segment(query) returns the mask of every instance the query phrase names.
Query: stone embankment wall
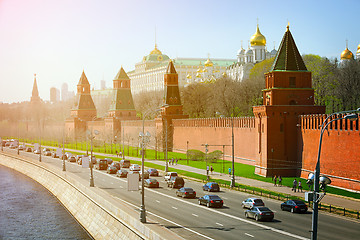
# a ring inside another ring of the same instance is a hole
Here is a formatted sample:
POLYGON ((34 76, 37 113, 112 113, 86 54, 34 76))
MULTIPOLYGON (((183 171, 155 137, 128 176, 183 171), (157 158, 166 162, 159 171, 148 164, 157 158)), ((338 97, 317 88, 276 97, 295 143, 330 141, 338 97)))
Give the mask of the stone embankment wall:
POLYGON ((39 162, 23 157, 19 157, 1 153, 0 156, 0 164, 20 172, 28 176, 41 184, 51 192, 68 210, 87 231, 96 239, 153 239, 157 240, 164 239, 181 239, 180 237, 167 229, 156 224, 149 225, 140 223, 139 218, 139 213, 124 203, 115 199, 105 192, 98 188, 88 188, 89 182, 84 180, 69 172, 62 172, 61 170, 43 162, 39 162))

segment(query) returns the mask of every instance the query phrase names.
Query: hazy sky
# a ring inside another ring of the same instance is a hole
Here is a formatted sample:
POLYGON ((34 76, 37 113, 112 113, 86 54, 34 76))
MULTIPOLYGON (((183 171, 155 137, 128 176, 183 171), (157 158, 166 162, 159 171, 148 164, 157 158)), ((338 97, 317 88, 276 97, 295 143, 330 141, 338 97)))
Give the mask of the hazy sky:
POLYGON ((268 50, 274 49, 274 41, 277 48, 286 29, 287 22, 290 21, 290 28, 301 54, 311 53, 332 58, 339 57, 346 45, 345 40, 349 40, 349 48, 354 54, 360 42, 359 17, 360 1, 317 0, 287 1, 247 0, 207 0, 203 1, 189 0, 172 1, 168 0, 12 0, 0 0, 0 102, 14 102, 30 100, 34 76, 36 72, 39 91, 42 99, 48 100, 50 87, 61 88, 62 83, 66 82, 71 90, 75 90, 83 69, 93 87, 100 88, 100 80, 105 79, 107 87, 112 87, 112 81, 122 65, 126 71, 134 70, 134 65, 154 48, 155 26, 158 48, 171 58, 180 57, 206 58, 209 52, 211 58, 235 58, 243 40, 246 49, 250 38, 255 32, 258 17, 261 32, 266 37, 268 50))

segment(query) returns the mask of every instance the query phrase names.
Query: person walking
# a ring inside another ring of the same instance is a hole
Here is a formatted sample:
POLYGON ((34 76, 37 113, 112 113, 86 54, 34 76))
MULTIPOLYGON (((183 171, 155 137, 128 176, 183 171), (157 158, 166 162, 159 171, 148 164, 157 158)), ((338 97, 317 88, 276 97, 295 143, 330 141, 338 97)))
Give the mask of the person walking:
POLYGON ((275 174, 273 181, 274 179, 274 186, 277 186, 277 176, 275 174))
POLYGON ((280 175, 278 178, 279 183, 278 186, 282 186, 282 177, 280 175))
POLYGON ((177 166, 178 163, 178 159, 176 158, 175 163, 177 166))
POLYGON ((213 174, 213 170, 214 170, 212 165, 211 164, 210 169, 211 174, 213 174))
POLYGON ((209 174, 209 166, 207 164, 206 169, 207 177, 209 174))
POLYGON ((299 179, 298 186, 298 192, 300 192, 300 189, 302 193, 302 183, 299 179))
POLYGON ((292 190, 295 192, 296 192, 297 182, 296 177, 293 181, 293 186, 292 190))
POLYGON ((230 166, 228 170, 229 176, 231 176, 231 172, 232 170, 230 166))

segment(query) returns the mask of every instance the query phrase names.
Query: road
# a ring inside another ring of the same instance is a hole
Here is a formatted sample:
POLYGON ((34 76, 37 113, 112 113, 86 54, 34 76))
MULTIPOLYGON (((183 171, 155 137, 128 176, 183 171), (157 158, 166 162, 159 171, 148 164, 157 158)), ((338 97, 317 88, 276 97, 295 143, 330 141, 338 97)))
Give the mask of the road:
MULTIPOLYGON (((198 199, 184 199, 176 197, 175 190, 167 187, 162 176, 156 177, 160 183, 160 189, 145 189, 145 203, 147 215, 186 239, 275 239, 279 240, 284 239, 309 239, 311 226, 311 210, 304 214, 294 214, 280 210, 280 202, 272 199, 262 198, 266 206, 275 211, 275 219, 271 222, 257 222, 252 219, 246 219, 244 216, 244 209, 241 208, 241 202, 252 195, 227 189, 222 189, 218 194, 224 201, 224 207, 219 209, 198 205, 198 199)), ((325 213, 319 213, 319 220, 318 239, 357 239, 360 234, 360 221, 350 219, 336 215, 325 213)), ((94 170, 95 186, 100 188, 119 200, 132 206, 138 212, 141 201, 141 196, 138 191, 127 191, 127 180, 119 178, 114 175, 107 174, 105 171, 94 170)), ((75 163, 66 162, 66 170, 72 172, 85 179, 89 179, 89 169, 84 169, 75 163)), ((197 197, 208 194, 202 190, 202 184, 194 181, 186 180, 185 186, 193 188, 197 193, 197 197)), ((62 161, 58 159, 42 156, 42 161, 56 166, 62 169, 62 161)), ((39 159, 37 154, 21 152, 21 155, 25 155, 32 158, 39 159)), ((5 151, 9 151, 13 153, 17 151, 4 148, 5 151)))

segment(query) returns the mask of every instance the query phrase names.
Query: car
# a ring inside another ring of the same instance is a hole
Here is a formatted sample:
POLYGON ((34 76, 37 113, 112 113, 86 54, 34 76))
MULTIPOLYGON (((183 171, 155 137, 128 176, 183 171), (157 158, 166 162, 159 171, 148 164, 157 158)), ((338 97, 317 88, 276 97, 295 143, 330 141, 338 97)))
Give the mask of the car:
POLYGON ((199 205, 206 205, 208 207, 217 207, 221 208, 223 205, 223 201, 219 196, 215 195, 205 195, 201 197, 198 200, 199 205))
MULTIPOLYGON (((146 171, 144 171, 144 179, 149 179, 149 173, 146 171)), ((142 171, 139 171, 139 180, 141 180, 142 176, 142 171)))
POLYGON ((103 159, 101 159, 100 158, 99 163, 96 167, 96 169, 101 170, 107 170, 108 168, 107 160, 103 159))
MULTIPOLYGON (((105 160, 107 160, 108 165, 112 164, 113 162, 114 161, 110 158, 105 158, 105 160)), ((119 169, 120 169, 120 168, 119 167, 119 169)))
POLYGON ((52 157, 55 158, 59 158, 60 156, 56 153, 58 152, 54 151, 52 153, 52 157))
POLYGON ((43 155, 46 156, 51 156, 51 150, 48 148, 44 148, 43 151, 43 155))
POLYGON ((167 172, 164 177, 165 182, 166 181, 170 180, 171 177, 175 177, 178 176, 177 172, 167 172))
POLYGON ((124 159, 120 161, 121 168, 129 168, 130 166, 130 160, 126 160, 124 159))
POLYGON ((19 150, 25 150, 26 148, 26 146, 24 145, 20 145, 19 148, 19 150))
POLYGON ((32 152, 33 151, 31 147, 27 147, 25 151, 28 152, 32 152))
POLYGON ((43 152, 45 152, 50 151, 48 152, 52 151, 48 148, 43 148, 43 152))
POLYGON ((129 169, 133 171, 140 171, 140 166, 137 164, 132 164, 129 169))
POLYGON ((11 149, 16 149, 17 147, 17 145, 16 144, 12 144, 8 147, 11 149))
POLYGON ((116 176, 123 178, 123 177, 127 177, 128 171, 124 169, 120 169, 119 171, 118 169, 116 176))
POLYGON ((261 199, 257 198, 249 198, 247 199, 242 202, 242 206, 243 208, 247 208, 251 209, 253 207, 258 207, 265 206, 264 202, 261 199))
POLYGON ((72 153, 68 152, 66 152, 65 155, 66 155, 66 159, 69 159, 72 155, 72 153))
POLYGON ((292 213, 296 212, 303 213, 307 212, 308 211, 308 207, 307 206, 303 201, 299 200, 288 200, 288 201, 281 203, 281 210, 286 211, 290 211, 292 213))
POLYGON ((117 168, 118 171, 119 169, 120 171, 121 167, 119 162, 113 162, 111 165, 117 168))
POLYGON ((67 161, 68 160, 70 162, 76 162, 76 160, 75 156, 71 155, 73 156, 68 157, 67 161))
POLYGON ((117 169, 115 166, 109 165, 107 168, 107 173, 112 174, 116 174, 118 170, 117 169))
POLYGON ((35 154, 40 154, 41 153, 41 149, 36 149, 32 152, 35 154))
POLYGON ((179 189, 176 192, 176 196, 182 197, 185 198, 196 198, 196 192, 191 188, 187 188, 183 187, 179 189))
POLYGON ((145 187, 154 188, 159 188, 159 183, 156 179, 152 178, 151 179, 147 179, 144 181, 144 185, 145 187))
POLYGON ((214 192, 218 192, 220 191, 220 187, 219 187, 218 183, 214 182, 209 182, 207 183, 202 187, 204 191, 208 191, 208 192, 212 191, 214 192))
POLYGON ((97 164, 97 160, 95 156, 92 156, 91 158, 91 162, 94 166, 95 165, 97 164))
POLYGON ((176 177, 171 177, 167 182, 168 187, 175 188, 180 188, 184 187, 185 183, 183 178, 182 177, 174 176, 176 177))
POLYGON ((264 220, 272 221, 274 217, 274 214, 269 208, 265 207, 254 207, 245 211, 245 217, 248 218, 253 218, 257 221, 264 220))
POLYGON ((5 143, 5 147, 9 147, 11 144, 11 142, 7 140, 5 143))
POLYGON ((150 176, 159 176, 159 173, 157 169, 151 168, 146 171, 148 172, 150 176))
POLYGON ((77 164, 81 165, 82 163, 82 157, 87 156, 85 155, 76 155, 76 160, 77 164))

